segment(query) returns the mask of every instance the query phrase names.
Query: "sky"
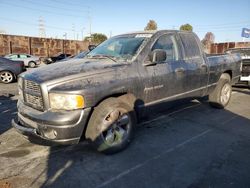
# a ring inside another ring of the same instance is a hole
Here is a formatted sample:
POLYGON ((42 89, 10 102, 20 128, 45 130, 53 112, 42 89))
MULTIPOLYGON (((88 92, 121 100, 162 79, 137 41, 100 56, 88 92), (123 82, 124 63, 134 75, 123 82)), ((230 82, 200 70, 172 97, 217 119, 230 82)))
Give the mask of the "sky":
POLYGON ((199 38, 202 40, 207 31, 215 33, 215 42, 250 41, 250 39, 242 39, 241 34, 242 28, 250 28, 250 0, 185 0, 174 1, 166 0, 122 0, 45 0, 41 1, 37 0, 0 0, 0 31, 7 34, 31 36, 36 36, 45 35, 50 38, 59 38, 76 39, 80 40, 90 33, 103 33, 109 37, 119 34, 135 31, 139 31, 143 30, 149 20, 156 20, 159 29, 179 29, 180 25, 188 23, 192 25, 199 38))

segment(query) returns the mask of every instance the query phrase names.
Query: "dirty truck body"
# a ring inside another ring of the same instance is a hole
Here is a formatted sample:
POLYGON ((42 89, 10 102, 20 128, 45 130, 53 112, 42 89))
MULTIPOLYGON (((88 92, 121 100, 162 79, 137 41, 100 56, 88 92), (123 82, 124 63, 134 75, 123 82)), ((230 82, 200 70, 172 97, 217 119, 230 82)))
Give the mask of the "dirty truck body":
POLYGON ((166 31, 132 33, 116 36, 106 41, 97 47, 84 58, 47 66, 25 73, 20 76, 18 84, 20 95, 18 102, 18 117, 12 121, 12 125, 20 132, 30 138, 50 143, 71 144, 78 143, 82 136, 94 142, 98 140, 96 146, 99 151, 116 152, 125 148, 131 139, 132 130, 145 108, 161 104, 184 99, 194 99, 209 95, 212 103, 222 108, 227 105, 231 95, 231 88, 229 87, 227 92, 228 100, 222 103, 221 98, 215 97, 222 93, 223 80, 228 80, 229 86, 234 82, 238 81, 240 74, 240 56, 236 54, 206 57, 198 38, 193 32, 185 32, 165 30, 166 31), (125 127, 119 126, 122 122, 127 125, 125 127))

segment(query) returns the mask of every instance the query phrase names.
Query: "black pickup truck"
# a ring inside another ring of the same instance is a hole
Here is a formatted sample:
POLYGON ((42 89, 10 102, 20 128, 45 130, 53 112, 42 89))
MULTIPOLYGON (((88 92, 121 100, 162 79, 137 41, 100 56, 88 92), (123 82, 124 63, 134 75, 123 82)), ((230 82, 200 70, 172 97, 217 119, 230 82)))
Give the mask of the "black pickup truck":
POLYGON ((110 38, 91 51, 84 59, 75 59, 71 63, 65 62, 42 67, 20 75, 18 84, 20 95, 18 102, 18 117, 12 120, 12 124, 18 131, 32 139, 38 139, 43 142, 66 144, 75 144, 83 137, 91 141, 98 151, 108 154, 120 151, 126 147, 131 140, 136 124, 147 108, 161 104, 165 106, 176 104, 172 102, 187 99, 194 99, 209 96, 209 100, 212 106, 223 109, 229 102, 231 95, 231 84, 239 80, 241 57, 237 54, 233 54, 207 57, 202 49, 200 41, 194 33, 168 30, 152 32, 143 32, 124 34, 110 38))

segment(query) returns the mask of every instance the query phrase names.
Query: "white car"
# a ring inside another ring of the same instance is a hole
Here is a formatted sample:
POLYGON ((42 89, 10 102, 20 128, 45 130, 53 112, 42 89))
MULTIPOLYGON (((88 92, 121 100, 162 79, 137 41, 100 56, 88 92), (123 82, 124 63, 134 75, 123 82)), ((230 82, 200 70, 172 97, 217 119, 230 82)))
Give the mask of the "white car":
POLYGON ((40 59, 39 57, 27 54, 8 54, 10 55, 6 55, 5 58, 13 60, 23 61, 25 66, 28 67, 34 68, 35 67, 40 64, 40 59))

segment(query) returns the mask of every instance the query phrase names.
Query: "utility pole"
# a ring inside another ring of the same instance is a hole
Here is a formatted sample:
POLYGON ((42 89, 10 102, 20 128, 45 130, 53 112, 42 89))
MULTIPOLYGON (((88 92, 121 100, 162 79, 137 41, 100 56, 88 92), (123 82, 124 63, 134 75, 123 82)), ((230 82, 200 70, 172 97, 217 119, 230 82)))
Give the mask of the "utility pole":
POLYGON ((82 41, 83 39, 84 41, 84 32, 85 28, 84 26, 81 30, 82 41))
POLYGON ((73 39, 75 40, 75 24, 72 24, 73 39))
POLYGON ((66 41, 67 39, 67 33, 63 33, 65 34, 63 36, 66 41))
POLYGON ((89 38, 91 43, 92 27, 91 29, 92 25, 92 21, 91 16, 90 7, 88 7, 88 12, 89 26, 89 38))
POLYGON ((40 16, 38 21, 39 33, 39 37, 44 38, 46 37, 45 27, 45 23, 42 17, 40 16))

